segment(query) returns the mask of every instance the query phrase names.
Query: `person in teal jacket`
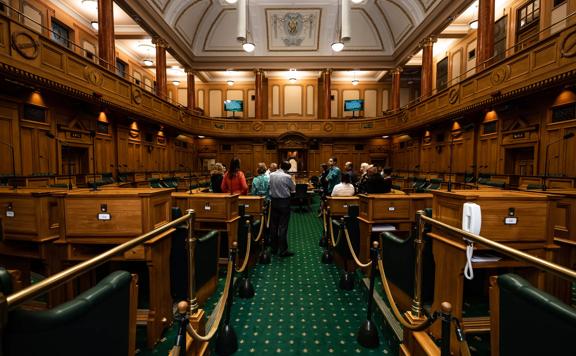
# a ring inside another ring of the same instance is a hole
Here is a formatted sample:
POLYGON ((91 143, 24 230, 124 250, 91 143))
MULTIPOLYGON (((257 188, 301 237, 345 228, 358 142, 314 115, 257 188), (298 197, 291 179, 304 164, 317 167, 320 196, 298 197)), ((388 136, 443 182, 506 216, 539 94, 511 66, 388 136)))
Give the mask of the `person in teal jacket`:
POLYGON ((337 165, 337 158, 335 157, 331 157, 328 161, 329 166, 329 170, 328 174, 326 178, 328 183, 327 194, 328 196, 332 194, 333 189, 335 185, 339 184, 341 180, 341 171, 337 165))
POLYGON ((266 200, 269 200, 269 176, 265 174, 266 172, 266 168, 261 166, 257 170, 258 176, 254 177, 252 181, 251 191, 251 195, 256 195, 265 197, 266 200))

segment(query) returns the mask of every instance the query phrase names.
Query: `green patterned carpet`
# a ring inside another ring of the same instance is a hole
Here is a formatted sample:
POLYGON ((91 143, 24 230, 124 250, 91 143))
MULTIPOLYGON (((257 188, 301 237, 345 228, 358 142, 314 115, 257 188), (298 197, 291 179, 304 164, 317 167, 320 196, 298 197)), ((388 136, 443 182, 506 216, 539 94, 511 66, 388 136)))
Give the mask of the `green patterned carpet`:
MULTIPOLYGON (((250 273, 256 293, 253 299, 241 299, 235 296, 231 323, 237 334, 239 348, 235 355, 311 355, 328 354, 339 355, 362 354, 391 354, 397 348, 389 335, 384 335, 380 328, 380 347, 376 349, 368 349, 361 346, 356 342, 356 333, 366 316, 366 301, 359 286, 349 292, 338 289, 339 272, 334 265, 325 265, 320 262, 322 249, 317 245, 321 232, 321 221, 312 213, 304 213, 292 212, 289 228, 289 248, 296 255, 285 259, 273 256, 271 265, 256 265, 250 273)), ((175 337, 173 328, 167 332, 166 341, 162 343, 152 352, 141 351, 138 355, 155 354, 166 354, 175 337)), ((223 278, 219 290, 208 302, 206 308, 209 314, 215 305, 221 292, 223 278)))

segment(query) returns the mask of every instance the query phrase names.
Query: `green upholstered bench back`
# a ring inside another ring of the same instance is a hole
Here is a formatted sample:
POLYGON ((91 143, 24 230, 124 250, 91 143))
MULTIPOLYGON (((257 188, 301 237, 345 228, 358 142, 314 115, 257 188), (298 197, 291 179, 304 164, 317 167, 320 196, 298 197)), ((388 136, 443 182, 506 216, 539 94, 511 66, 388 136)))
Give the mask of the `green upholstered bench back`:
POLYGON ((576 351, 574 340, 576 336, 576 310, 554 297, 534 287, 524 279, 514 274, 506 274, 497 278, 500 291, 499 315, 500 323, 499 347, 501 356, 512 355, 574 355, 576 351))
POLYGON ((8 322, 2 338, 2 346, 6 356, 25 355, 29 356, 40 355, 57 355, 61 356, 76 355, 127 355, 129 348, 129 330, 131 275, 125 271, 116 271, 106 277, 95 286, 79 295, 70 301, 45 311, 34 311, 19 309, 15 309, 8 314, 8 322))

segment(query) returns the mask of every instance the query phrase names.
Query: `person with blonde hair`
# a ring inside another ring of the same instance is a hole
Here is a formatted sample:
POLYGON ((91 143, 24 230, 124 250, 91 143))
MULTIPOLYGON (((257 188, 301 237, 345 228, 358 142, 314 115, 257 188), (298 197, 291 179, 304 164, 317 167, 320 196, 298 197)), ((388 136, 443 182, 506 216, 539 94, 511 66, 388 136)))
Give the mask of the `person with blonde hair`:
POLYGON ((217 162, 213 167, 210 178, 210 192, 216 193, 220 193, 222 192, 221 187, 224 171, 224 167, 221 162, 217 162))

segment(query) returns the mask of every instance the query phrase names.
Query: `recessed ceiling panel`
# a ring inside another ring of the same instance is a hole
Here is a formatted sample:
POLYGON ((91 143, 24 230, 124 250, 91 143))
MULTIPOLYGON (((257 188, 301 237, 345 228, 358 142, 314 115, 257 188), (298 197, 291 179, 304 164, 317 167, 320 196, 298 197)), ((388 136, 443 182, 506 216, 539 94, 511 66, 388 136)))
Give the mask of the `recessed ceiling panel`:
POLYGON ((378 4, 386 21, 394 39, 395 44, 398 44, 403 38, 414 26, 410 17, 406 9, 391 1, 383 0, 385 1, 379 1, 378 4))
MULTIPOLYGON (((193 1, 177 18, 176 16, 174 27, 176 30, 185 40, 188 45, 192 46, 196 37, 198 31, 198 27, 201 23, 205 16, 207 11, 210 6, 211 1, 193 1)), ((235 27, 236 20, 235 19, 234 25, 235 27)))
POLYGON ((208 33, 203 46, 203 52, 237 52, 241 51, 243 54, 241 43, 237 41, 237 12, 231 9, 223 9, 219 14, 212 25, 208 33))
POLYGON ((345 44, 344 52, 357 51, 384 51, 384 46, 379 33, 373 21, 364 10, 355 9, 351 11, 351 21, 354 25, 351 29, 351 40, 345 44))
POLYGON ((266 15, 268 42, 268 51, 314 51, 318 50, 318 45, 319 29, 321 17, 321 9, 317 8, 303 9, 292 8, 294 9, 266 9, 266 15))

